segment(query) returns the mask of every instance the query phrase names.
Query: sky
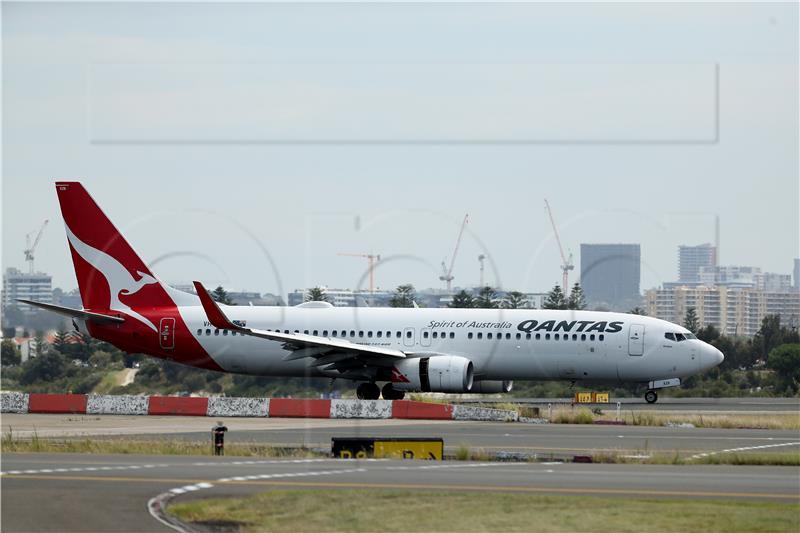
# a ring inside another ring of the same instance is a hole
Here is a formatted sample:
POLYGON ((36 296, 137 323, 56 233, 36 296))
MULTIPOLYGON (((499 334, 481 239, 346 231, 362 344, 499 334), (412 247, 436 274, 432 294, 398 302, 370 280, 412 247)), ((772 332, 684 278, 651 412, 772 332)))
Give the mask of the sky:
POLYGON ((543 293, 561 280, 560 255, 543 203, 550 202, 566 252, 573 254, 578 278, 580 243, 641 243, 643 290, 677 278, 677 246, 714 242, 714 216, 720 219, 720 263, 758 266, 766 271, 788 273, 800 251, 800 193, 798 121, 798 4, 654 4, 302 3, 64 3, 2 3, 2 267, 24 268, 25 236, 50 219, 36 254, 36 269, 52 274, 54 287, 76 288, 53 181, 79 179, 156 274, 169 283, 203 282, 229 288, 282 294, 306 286, 366 287, 367 260, 338 253, 381 254, 375 285, 384 289, 411 282, 418 288, 440 287, 441 262, 450 262, 460 225, 466 213, 470 219, 454 265, 454 286, 478 284, 480 254, 488 255, 486 282, 504 289, 543 293))

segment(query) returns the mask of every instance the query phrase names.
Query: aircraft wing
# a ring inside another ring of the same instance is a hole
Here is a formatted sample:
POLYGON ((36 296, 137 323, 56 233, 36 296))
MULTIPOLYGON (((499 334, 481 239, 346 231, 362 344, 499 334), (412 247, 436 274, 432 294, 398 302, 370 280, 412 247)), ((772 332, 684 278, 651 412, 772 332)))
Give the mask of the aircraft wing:
POLYGON ((75 309, 58 305, 23 299, 16 299, 20 302, 32 306, 37 307, 66 316, 73 318, 77 318, 94 321, 100 323, 121 323, 125 321, 122 317, 107 315, 88 311, 75 309))
POLYGON ((194 285, 205 312, 211 324, 216 328, 236 331, 246 335, 284 343, 284 348, 291 352, 283 359, 287 361, 309 357, 316 358, 314 366, 329 366, 328 370, 344 370, 348 367, 347 360, 362 359, 378 366, 390 365, 392 361, 406 357, 405 353, 400 350, 362 345, 343 340, 297 333, 282 333, 244 327, 228 319, 217 303, 210 296, 208 292, 200 282, 194 280, 194 285))

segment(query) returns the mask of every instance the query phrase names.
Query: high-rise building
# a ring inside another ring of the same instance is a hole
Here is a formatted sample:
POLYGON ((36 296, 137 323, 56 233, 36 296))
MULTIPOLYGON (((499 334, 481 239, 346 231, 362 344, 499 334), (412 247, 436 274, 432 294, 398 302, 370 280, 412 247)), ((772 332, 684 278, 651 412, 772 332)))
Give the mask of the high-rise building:
POLYGON ((795 290, 800 291, 800 258, 794 258, 794 267, 793 271, 794 285, 795 290))
POLYGON ((707 286, 674 286, 667 288, 648 290, 645 295, 646 309, 648 315, 682 325, 688 308, 694 308, 701 326, 713 325, 725 334, 753 336, 759 329, 765 315, 774 314, 781 316, 781 323, 795 328, 800 322, 800 292, 770 292, 755 288, 736 288, 719 285, 711 287, 707 286))
POLYGON ((712 268, 717 266, 717 248, 709 243, 705 243, 697 246, 679 245, 679 251, 678 266, 679 274, 678 281, 685 282, 697 282, 701 281, 699 276, 702 268, 712 268))
POLYGON ((641 253, 639 244, 581 244, 581 284, 588 304, 606 306, 613 310, 626 310, 639 304, 641 299, 640 286, 641 253))
POLYGON ((3 308, 11 306, 17 306, 23 313, 30 314, 36 312, 36 309, 28 305, 17 302, 18 298, 31 300, 48 303, 52 303, 52 279, 50 275, 41 272, 32 274, 24 273, 15 268, 8 268, 3 277, 3 281, 2 304, 3 308))

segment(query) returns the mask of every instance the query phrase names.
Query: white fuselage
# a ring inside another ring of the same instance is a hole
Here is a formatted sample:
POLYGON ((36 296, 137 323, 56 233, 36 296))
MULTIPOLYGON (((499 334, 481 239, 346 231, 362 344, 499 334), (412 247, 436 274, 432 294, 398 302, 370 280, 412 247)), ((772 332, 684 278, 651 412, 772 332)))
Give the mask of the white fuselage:
MULTIPOLYGON (((550 379, 640 382, 688 376, 719 364, 723 355, 712 346, 693 338, 677 342, 664 336, 668 332, 688 334, 686 329, 668 322, 640 315, 586 311, 472 309, 289 307, 222 306, 230 320, 244 322, 247 327, 287 333, 298 333, 352 342, 357 344, 402 350, 409 357, 457 355, 473 361, 476 380, 529 380, 550 379)), ((226 371, 258 375, 337 377, 337 373, 313 366, 313 359, 286 360, 287 352, 279 341, 269 341, 218 329, 210 324, 201 306, 179 307, 182 318, 205 350, 226 371)))

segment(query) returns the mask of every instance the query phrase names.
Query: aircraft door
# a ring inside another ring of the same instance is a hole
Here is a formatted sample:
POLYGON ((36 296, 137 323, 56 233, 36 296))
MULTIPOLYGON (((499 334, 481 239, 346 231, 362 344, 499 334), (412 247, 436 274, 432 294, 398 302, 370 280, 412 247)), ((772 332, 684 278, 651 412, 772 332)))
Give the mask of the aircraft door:
POLYGON ((173 349, 175 345, 175 318, 163 318, 160 320, 159 333, 159 337, 160 347, 163 349, 173 349))
POLYGON ((415 342, 414 336, 415 330, 414 328, 405 328, 403 332, 403 342, 404 346, 413 347, 415 342))
POLYGON ((421 331, 420 344, 424 347, 431 347, 431 328, 422 328, 421 331))
POLYGON ((629 355, 634 356, 639 356, 643 355, 644 349, 644 325, 636 324, 631 324, 629 330, 629 355))

